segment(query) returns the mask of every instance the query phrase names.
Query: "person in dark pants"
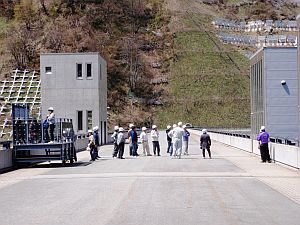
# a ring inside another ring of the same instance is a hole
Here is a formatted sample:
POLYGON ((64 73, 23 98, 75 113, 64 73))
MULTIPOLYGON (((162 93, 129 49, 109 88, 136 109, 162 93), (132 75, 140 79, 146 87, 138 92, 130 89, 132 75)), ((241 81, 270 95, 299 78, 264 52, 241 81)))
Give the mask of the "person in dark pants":
POLYGON ((96 146, 95 151, 96 159, 97 159, 101 158, 99 156, 98 150, 98 147, 100 147, 99 135, 98 133, 99 129, 97 125, 96 127, 93 128, 93 135, 95 146, 96 146))
POLYGON ((120 159, 124 159, 123 155, 124 155, 125 139, 124 133, 124 129, 121 127, 120 126, 119 131, 117 138, 118 152, 118 158, 120 159))
POLYGON ((118 146, 117 141, 119 129, 119 127, 117 126, 114 127, 114 132, 112 136, 110 137, 113 139, 114 147, 112 156, 113 158, 117 157, 118 151, 118 146))
POLYGON ((167 153, 172 154, 172 138, 168 135, 171 130, 171 126, 169 125, 168 124, 166 132, 167 136, 167 141, 168 145, 167 149, 167 153))
POLYGON ((158 126, 154 125, 152 127, 151 135, 153 147, 153 152, 155 157, 156 155, 156 151, 157 153, 157 155, 160 156, 160 152, 159 137, 159 133, 157 129, 157 127, 158 126))
POLYGON ((211 139, 209 135, 207 134, 207 130, 205 129, 203 129, 202 132, 203 133, 200 138, 200 147, 202 150, 203 158, 205 158, 205 151, 206 149, 208 153, 210 158, 211 158, 211 153, 210 149, 211 143, 211 139))
POLYGON ((88 135, 89 141, 88 148, 90 152, 91 160, 89 161, 95 161, 96 159, 96 146, 94 140, 93 131, 91 130, 88 131, 88 135))
POLYGON ((139 156, 137 152, 138 148, 138 136, 136 131, 136 127, 133 127, 132 130, 131 134, 132 148, 132 156, 136 157, 139 156))
POLYGON ((47 119, 49 124, 50 132, 50 142, 48 143, 53 143, 54 141, 54 136, 55 122, 55 118, 54 109, 53 107, 49 107, 48 111, 49 113, 48 119, 47 119))
POLYGON ((262 126, 260 130, 260 134, 257 137, 257 141, 259 141, 259 147, 261 155, 261 159, 264 164, 267 160, 270 164, 272 162, 270 157, 268 144, 269 142, 269 135, 266 131, 264 126, 262 126))

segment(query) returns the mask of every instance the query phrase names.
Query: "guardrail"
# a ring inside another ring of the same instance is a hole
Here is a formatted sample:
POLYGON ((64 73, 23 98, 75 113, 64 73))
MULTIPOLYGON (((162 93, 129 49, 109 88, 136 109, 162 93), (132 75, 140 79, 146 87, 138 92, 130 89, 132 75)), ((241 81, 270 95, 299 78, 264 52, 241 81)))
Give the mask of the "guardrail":
MULTIPOLYGON (((258 147, 259 145, 258 141, 251 139, 249 135, 245 135, 237 133, 223 132, 209 131, 211 139, 230 146, 258 155, 260 155, 260 151, 258 147)), ((283 144, 281 143, 269 142, 269 148, 271 157, 274 162, 278 162, 289 166, 295 168, 300 169, 300 148, 296 146, 283 144)), ((196 134, 201 136, 201 131, 195 129, 190 131, 196 134)))

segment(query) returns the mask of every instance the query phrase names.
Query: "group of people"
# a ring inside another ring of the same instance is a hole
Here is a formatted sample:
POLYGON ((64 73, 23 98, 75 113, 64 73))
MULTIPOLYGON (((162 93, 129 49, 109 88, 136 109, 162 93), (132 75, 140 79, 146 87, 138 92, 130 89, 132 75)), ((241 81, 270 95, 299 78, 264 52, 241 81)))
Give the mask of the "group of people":
MULTIPOLYGON (((188 150, 190 133, 185 125, 181 122, 172 126, 168 125, 166 130, 167 140, 167 153, 173 158, 181 158, 182 154, 187 155, 189 154, 188 150)), ((127 137, 129 144, 129 155, 135 157, 139 157, 138 150, 138 138, 137 129, 134 124, 130 124, 126 135, 124 128, 117 126, 114 127, 114 132, 111 138, 113 139, 114 145, 112 157, 117 158, 124 159, 124 153, 125 141, 127 137)), ((150 134, 152 145, 153 156, 159 156, 161 155, 160 142, 159 138, 160 134, 156 125, 153 125, 150 134)), ((142 131, 140 135, 140 139, 142 146, 143 152, 143 156, 152 156, 150 152, 149 139, 146 127, 142 127, 142 131)), ((210 159, 211 155, 210 149, 211 143, 210 137, 204 128, 203 133, 200 139, 200 147, 202 150, 203 157, 205 158, 205 152, 207 149, 210 159)))

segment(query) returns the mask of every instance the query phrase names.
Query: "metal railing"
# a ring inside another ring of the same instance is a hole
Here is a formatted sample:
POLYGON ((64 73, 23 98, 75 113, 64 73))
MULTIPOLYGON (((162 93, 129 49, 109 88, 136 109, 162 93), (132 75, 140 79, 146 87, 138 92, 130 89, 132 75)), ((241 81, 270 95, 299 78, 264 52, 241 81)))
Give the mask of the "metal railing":
MULTIPOLYGON (((251 136, 251 130, 246 128, 244 129, 234 129, 210 128, 206 128, 208 131, 209 132, 226 135, 229 136, 242 137, 240 138, 252 139, 251 136)), ((299 146, 299 139, 292 138, 288 137, 275 137, 271 136, 270 138, 270 142, 280 144, 294 146, 299 146)), ((199 127, 195 127, 193 129, 197 130, 201 130, 203 129, 199 127)))

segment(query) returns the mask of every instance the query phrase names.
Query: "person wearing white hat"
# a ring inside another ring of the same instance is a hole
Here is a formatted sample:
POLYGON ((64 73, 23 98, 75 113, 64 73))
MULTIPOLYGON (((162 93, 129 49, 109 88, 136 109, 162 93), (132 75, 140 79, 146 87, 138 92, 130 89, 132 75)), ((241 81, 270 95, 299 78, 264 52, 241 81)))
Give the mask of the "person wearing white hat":
POLYGON ((148 138, 147 133, 146 134, 147 129, 146 127, 142 127, 142 131, 140 135, 140 139, 143 147, 143 155, 146 156, 151 156, 149 148, 148 138))
POLYGON ((132 139, 131 135, 132 137, 132 132, 134 125, 135 124, 129 124, 129 130, 127 134, 127 136, 129 143, 129 155, 132 156, 133 156, 133 150, 132 139))
POLYGON ((93 133, 93 131, 92 130, 88 130, 88 140, 89 138, 88 148, 87 148, 90 152, 91 160, 89 161, 95 161, 97 155, 96 154, 97 148, 95 144, 93 133))
POLYGON ((124 129, 121 127, 120 126, 119 131, 117 138, 118 152, 119 152, 118 154, 118 158, 120 159, 124 159, 123 155, 124 155, 125 139, 124 133, 124 129))
POLYGON ((117 139, 119 130, 119 126, 115 126, 114 128, 114 132, 111 137, 113 139, 114 147, 112 156, 113 158, 117 157, 118 151, 117 139))
POLYGON ((159 133, 157 129, 157 127, 158 126, 154 125, 152 127, 151 135, 153 147, 153 152, 155 157, 156 155, 156 151, 157 153, 157 155, 160 156, 160 150, 159 137, 159 133))
POLYGON ((171 156, 173 155, 174 145, 174 139, 175 141, 174 134, 174 130, 177 126, 177 124, 173 124, 172 129, 169 131, 168 136, 170 139, 171 137, 171 149, 169 153, 170 153, 170 157, 171 156))
POLYGON ((93 134, 94 142, 96 146, 95 155, 96 155, 96 159, 99 159, 100 157, 98 151, 98 147, 100 147, 99 135, 98 130, 99 132, 99 127, 97 126, 96 125, 93 129, 93 134))
POLYGON ((177 127, 174 128, 172 133, 173 139, 173 158, 177 157, 178 158, 180 159, 181 158, 182 150, 182 140, 184 131, 182 127, 182 122, 179 122, 177 127))
POLYGON ((170 132, 172 127, 169 125, 168 124, 166 132, 167 136, 167 142, 168 146, 167 149, 167 153, 171 154, 169 153, 172 152, 172 148, 171 150, 172 146, 172 139, 173 138, 169 137, 168 133, 170 132))
POLYGON ((188 148, 189 138, 190 134, 186 127, 186 125, 183 125, 184 132, 183 137, 183 149, 184 155, 188 155, 188 148))
POLYGON ((259 147, 261 155, 261 159, 264 164, 267 160, 270 164, 272 162, 270 156, 269 152, 269 148, 268 145, 270 136, 269 135, 266 131, 266 127, 265 126, 261 126, 260 133, 257 137, 257 141, 259 141, 259 147))
POLYGON ((211 153, 210 149, 211 143, 211 139, 209 134, 207 134, 207 130, 205 129, 203 129, 202 132, 203 133, 200 138, 200 149, 202 149, 203 158, 205 159, 205 151, 206 149, 208 153, 210 158, 211 158, 211 153))
MULTIPOLYGON (((54 136, 55 122, 55 118, 54 109, 53 107, 49 107, 48 109, 49 115, 47 118, 47 121, 49 125, 50 133, 50 142, 48 143, 53 143, 54 141, 54 136)), ((47 131, 48 133, 48 128, 47 131)), ((48 136, 49 138, 49 135, 48 136)))

